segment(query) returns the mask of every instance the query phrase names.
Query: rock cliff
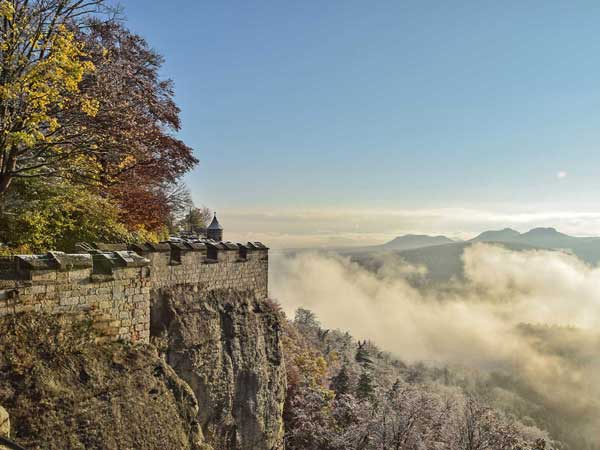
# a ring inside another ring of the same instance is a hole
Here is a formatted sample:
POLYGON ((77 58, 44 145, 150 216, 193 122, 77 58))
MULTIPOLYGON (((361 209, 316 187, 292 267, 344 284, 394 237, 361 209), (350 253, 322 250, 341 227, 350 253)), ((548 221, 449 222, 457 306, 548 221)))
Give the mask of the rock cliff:
POLYGON ((158 355, 154 347, 146 345, 132 347, 121 343, 96 345, 86 322, 76 322, 55 316, 24 314, 0 320, 0 402, 10 414, 11 436, 17 443, 30 450, 153 450, 166 449, 189 450, 212 450, 205 443, 197 421, 198 405, 193 392, 158 355))
POLYGON ((283 430, 282 415, 286 384, 280 336, 280 321, 266 301, 256 297, 254 293, 228 290, 202 290, 199 286, 182 285, 153 291, 151 302, 151 335, 165 356, 167 362, 183 380, 187 382, 194 392, 199 404, 198 420, 206 440, 217 450, 277 450, 283 448, 283 430))

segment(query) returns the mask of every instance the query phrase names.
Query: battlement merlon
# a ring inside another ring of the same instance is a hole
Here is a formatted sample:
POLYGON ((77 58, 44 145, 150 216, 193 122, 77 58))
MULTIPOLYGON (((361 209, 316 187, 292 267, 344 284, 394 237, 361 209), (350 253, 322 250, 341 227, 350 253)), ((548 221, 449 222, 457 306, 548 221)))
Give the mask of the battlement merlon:
POLYGON ((166 264, 177 265, 184 263, 186 261, 191 264, 222 262, 241 262, 249 260, 268 260, 268 254, 269 248, 259 242, 249 242, 245 244, 209 240, 205 240, 200 242, 180 241, 172 241, 157 243, 136 244, 128 247, 133 251, 144 257, 149 259, 154 264, 162 265, 166 264))
POLYGON ((3 259, 2 271, 0 278, 6 285, 8 281, 51 282, 69 277, 68 273, 82 272, 79 277, 90 276, 96 274, 111 274, 119 268, 146 267, 150 265, 150 261, 131 251, 102 252, 70 254, 53 251, 43 255, 17 255, 3 259))

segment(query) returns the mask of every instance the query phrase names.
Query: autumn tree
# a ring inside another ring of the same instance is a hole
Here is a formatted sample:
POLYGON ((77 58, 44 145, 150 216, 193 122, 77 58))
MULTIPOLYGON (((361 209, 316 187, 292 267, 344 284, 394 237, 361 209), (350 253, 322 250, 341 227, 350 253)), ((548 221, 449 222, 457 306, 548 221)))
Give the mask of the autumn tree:
POLYGON ((5 197, 5 202, 9 212, 2 215, 0 222, 0 240, 16 251, 22 253, 41 253, 51 250, 73 251, 78 242, 122 242, 136 239, 120 221, 120 211, 112 202, 83 187, 66 183, 45 183, 37 179, 18 180, 5 197))
POLYGON ((89 15, 100 11, 104 4, 103 0, 0 0, 0 195, 6 194, 15 178, 66 176, 88 171, 90 161, 88 156, 96 151, 91 142, 83 122, 98 113, 98 100, 81 90, 81 83, 85 76, 94 72, 95 66, 86 53, 84 42, 77 38, 78 28, 89 15), (83 120, 73 120, 74 115, 83 120))
POLYGON ((172 81, 159 78, 159 71, 164 61, 161 55, 150 48, 144 38, 129 31, 121 23, 92 20, 82 37, 86 44, 87 51, 96 68, 83 79, 81 89, 88 95, 98 99, 98 109, 92 120, 84 117, 88 133, 100 150, 93 155, 98 167, 97 180, 106 185, 117 184, 127 176, 135 176, 154 179, 156 183, 168 181, 174 182, 198 162, 192 155, 192 149, 172 135, 181 127, 180 111, 173 98, 174 94, 172 81))
POLYGON ((152 229, 166 223, 173 210, 172 194, 177 192, 179 178, 197 163, 191 148, 173 135, 180 127, 179 110, 173 98, 174 93, 172 81, 160 79, 159 72, 164 59, 149 47, 143 38, 129 31, 120 23, 91 20, 81 37, 86 43, 86 49, 97 70, 85 75, 80 88, 88 96, 98 99, 97 113, 92 118, 78 114, 75 120, 81 120, 97 150, 90 154, 96 171, 87 174, 88 178, 102 187, 103 191, 117 201, 127 215, 126 222, 130 226, 138 222, 152 229))
POLYGON ((192 205, 189 193, 180 183, 181 176, 197 163, 191 149, 173 135, 180 127, 179 110, 174 101, 172 81, 160 79, 159 72, 163 60, 141 37, 127 30, 120 21, 109 15, 104 0, 0 0, 0 216, 14 216, 21 212, 9 209, 16 204, 14 195, 9 199, 6 194, 18 183, 17 195, 25 194, 21 188, 33 185, 26 180, 39 180, 46 190, 60 185, 70 192, 79 188, 103 204, 113 205, 106 222, 110 223, 116 210, 118 221, 134 234, 160 236, 192 205))

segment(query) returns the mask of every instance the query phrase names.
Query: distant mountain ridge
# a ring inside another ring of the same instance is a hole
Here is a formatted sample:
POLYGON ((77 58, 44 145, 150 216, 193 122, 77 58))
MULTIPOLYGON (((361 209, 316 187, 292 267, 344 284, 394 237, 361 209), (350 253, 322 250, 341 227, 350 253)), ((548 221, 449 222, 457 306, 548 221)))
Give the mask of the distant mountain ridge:
MULTIPOLYGON (((600 244, 600 237, 577 237, 568 235, 557 230, 551 227, 538 227, 530 230, 524 233, 521 233, 511 228, 506 228, 499 230, 488 230, 467 241, 456 241, 440 234, 436 236, 409 234, 397 237, 391 241, 379 246, 373 246, 372 249, 403 250, 415 249, 448 244, 483 242, 502 242, 519 244, 536 247, 554 249, 568 249, 573 250, 584 245, 596 244, 600 244)), ((597 259, 600 260, 600 252, 597 259)))
POLYGON ((518 238, 522 234, 517 231, 510 228, 506 228, 501 230, 492 230, 483 232, 479 235, 470 241, 477 242, 499 242, 510 241, 518 238))
POLYGON ((600 261, 600 237, 577 237, 568 235, 558 231, 554 228, 546 228, 539 227, 530 230, 522 234, 513 229, 507 228, 503 230, 495 231, 487 231, 482 233, 470 242, 503 242, 523 244, 541 248, 570 250, 571 251, 586 261, 594 263, 600 261), (598 250, 597 257, 595 251, 598 250))
POLYGON ((398 254, 401 258, 410 263, 427 267, 430 279, 436 281, 444 281, 454 277, 462 277, 462 256, 465 249, 479 242, 495 243, 514 251, 520 251, 541 249, 566 251, 573 254, 588 264, 597 265, 600 261, 600 237, 575 237, 560 232, 554 228, 543 228, 539 227, 522 233, 510 228, 506 228, 499 230, 488 230, 467 241, 455 241, 445 236, 409 235, 400 236, 385 244, 361 249, 355 252, 349 251, 343 252, 351 256, 360 263, 364 263, 367 267, 376 268, 379 263, 377 255, 384 253, 391 253, 398 254))
POLYGON ((435 236, 421 235, 407 234, 409 235, 400 236, 385 244, 381 247, 392 250, 404 250, 434 246, 455 243, 453 240, 441 235, 435 236))

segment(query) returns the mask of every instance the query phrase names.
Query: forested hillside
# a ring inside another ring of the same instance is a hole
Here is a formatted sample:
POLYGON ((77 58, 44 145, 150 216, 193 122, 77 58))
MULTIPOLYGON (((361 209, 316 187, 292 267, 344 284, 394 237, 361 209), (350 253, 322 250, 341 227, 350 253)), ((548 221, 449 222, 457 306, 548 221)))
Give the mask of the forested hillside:
POLYGON ((507 408, 494 408, 494 401, 485 393, 490 387, 483 375, 452 370, 448 367, 433 367, 422 364, 409 365, 380 350, 373 343, 356 341, 349 333, 322 328, 314 314, 307 310, 299 309, 293 322, 286 322, 284 344, 288 377, 288 392, 284 415, 286 426, 286 443, 289 450, 394 449, 487 449, 491 450, 526 449, 550 449, 559 444, 552 441, 547 433, 536 427, 530 419, 522 421, 507 408))

